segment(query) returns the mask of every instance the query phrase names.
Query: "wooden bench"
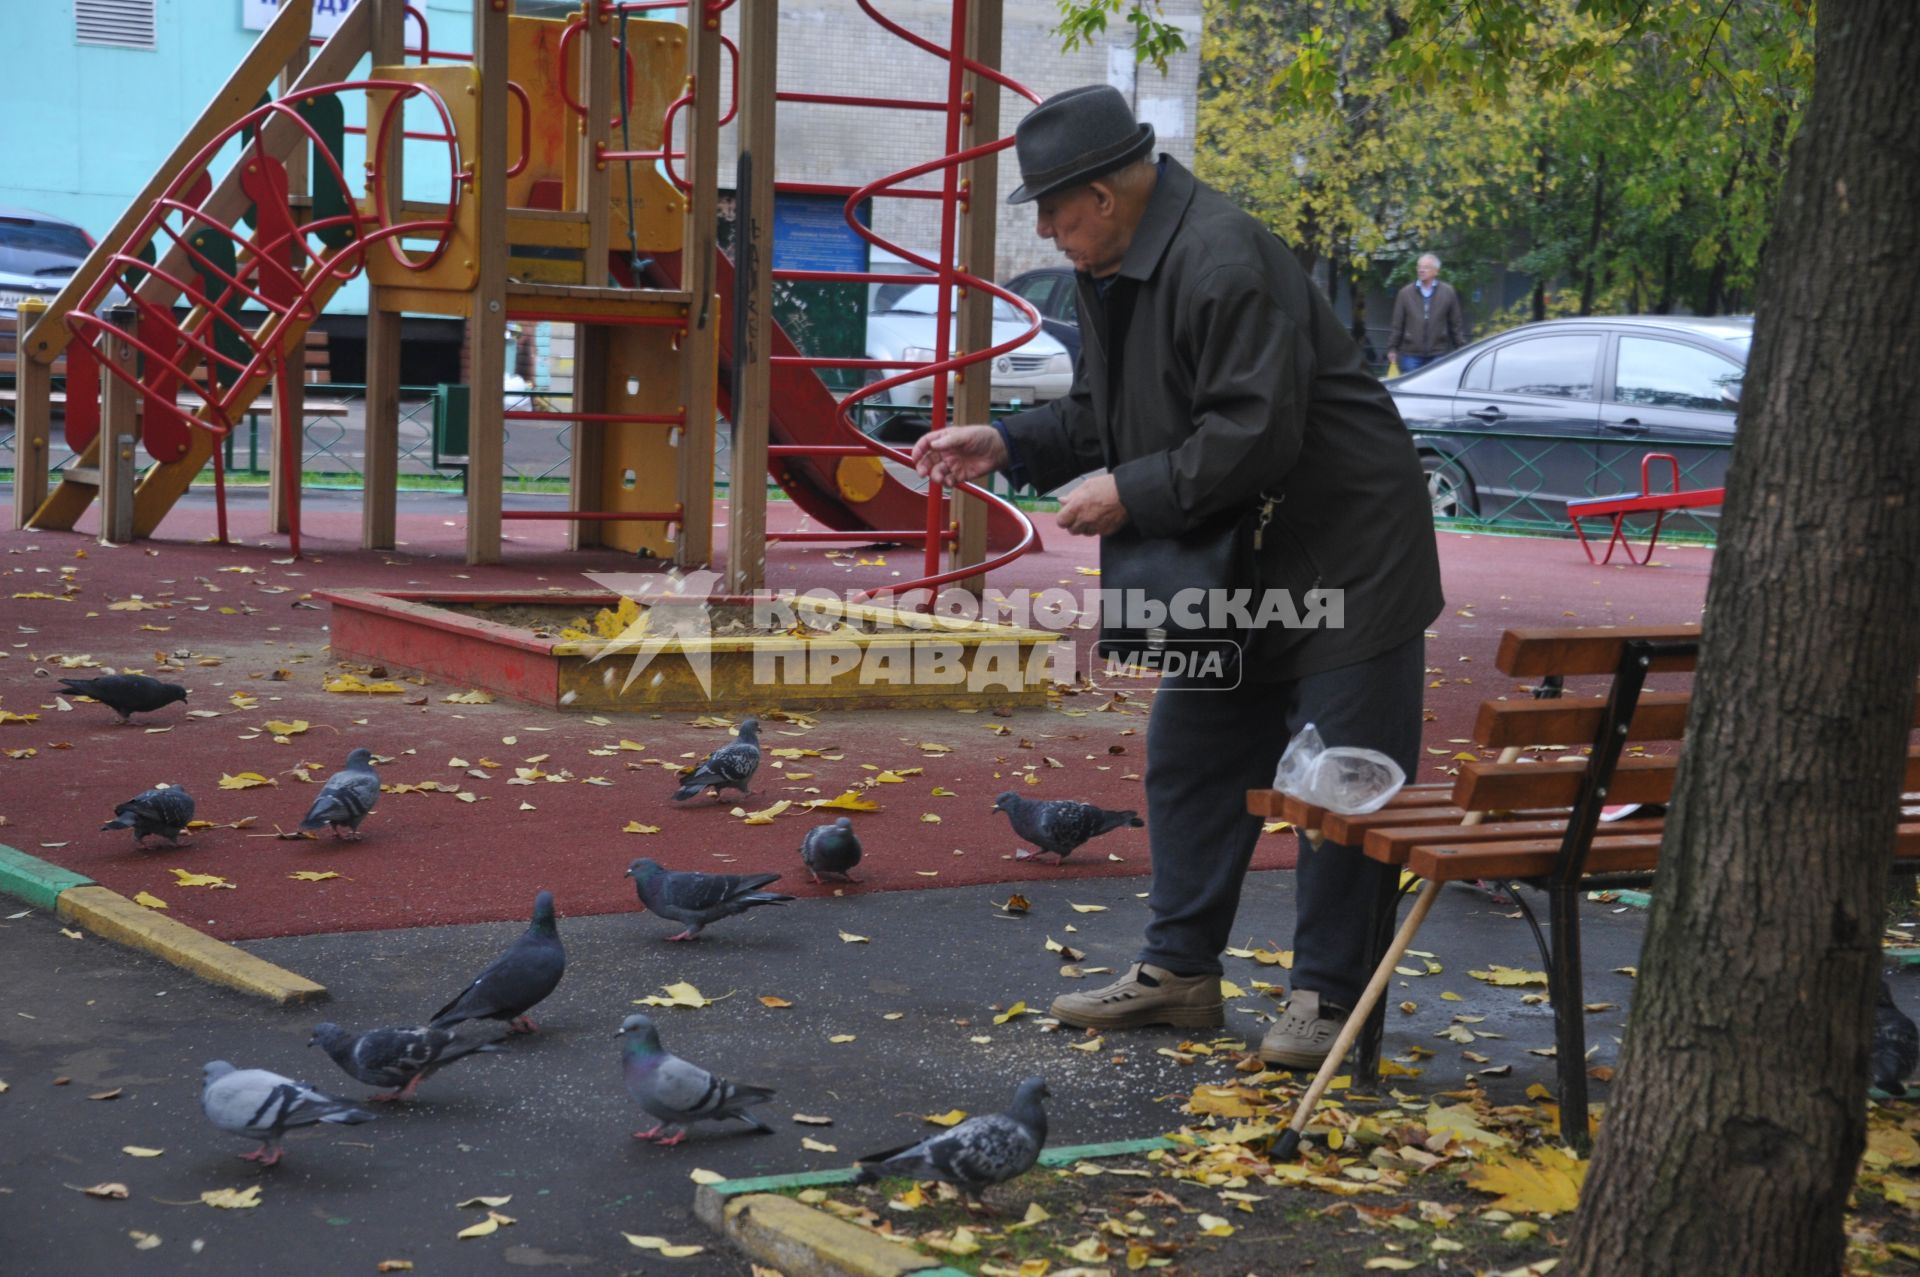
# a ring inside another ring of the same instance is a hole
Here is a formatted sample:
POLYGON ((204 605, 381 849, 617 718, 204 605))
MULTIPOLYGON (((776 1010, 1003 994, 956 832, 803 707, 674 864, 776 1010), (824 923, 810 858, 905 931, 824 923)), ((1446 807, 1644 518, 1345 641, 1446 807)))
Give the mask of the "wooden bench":
MULTIPOLYGON (((304 383, 309 384, 327 384, 331 382, 328 333, 310 328, 304 336, 303 353, 304 383)), ((17 349, 13 315, 0 316, 0 382, 8 389, 12 388, 17 370, 17 349)), ((55 378, 64 377, 66 369, 66 359, 64 353, 52 364, 51 375, 55 378)), ((196 381, 204 383, 204 371, 196 369, 196 381)))
POLYGON ((1650 560, 1667 513, 1674 510, 1693 509, 1721 505, 1725 488, 1679 490, 1679 462, 1671 453, 1648 453, 1642 458, 1640 491, 1567 502, 1570 522, 1590 562, 1604 565, 1609 562, 1616 546, 1624 549, 1630 562, 1640 566, 1650 560), (1645 549, 1638 559, 1626 537, 1625 520, 1629 515, 1652 512, 1655 516, 1645 549), (1587 539, 1581 521, 1586 518, 1612 518, 1611 534, 1603 554, 1596 557, 1593 546, 1587 539), (1654 461, 1666 461, 1670 467, 1669 490, 1664 493, 1651 490, 1650 467, 1654 461))
MULTIPOLYGON (((1453 783, 1408 786, 1379 812, 1345 817, 1268 789, 1249 792, 1249 811, 1288 820, 1314 837, 1360 848, 1367 857, 1405 870, 1425 883, 1413 915, 1389 945, 1397 900, 1391 893, 1374 927, 1374 953, 1384 954, 1358 1014, 1368 1018, 1357 1044, 1363 1069, 1377 1071, 1382 990, 1441 884, 1481 880, 1534 886, 1548 893, 1550 940, 1517 890, 1513 893, 1542 951, 1555 1018, 1562 1132, 1582 1152, 1587 1146, 1587 1088, 1578 906, 1586 891, 1648 883, 1657 867, 1667 802, 1672 794, 1678 755, 1630 754, 1628 748, 1682 740, 1691 693, 1643 688, 1649 673, 1693 671, 1699 647, 1699 626, 1513 630, 1503 636, 1496 663, 1503 674, 1540 680, 1552 692, 1565 677, 1612 676, 1606 696, 1485 701, 1472 734, 1476 747, 1500 750, 1500 760, 1463 762, 1453 783), (1603 805, 1654 804, 1653 810, 1602 823, 1603 805), (1557 761, 1528 762, 1517 756, 1529 747, 1570 747, 1557 761)), ((1896 859, 1908 868, 1920 860, 1920 774, 1920 749, 1908 750, 1903 815, 1896 837, 1896 859)), ((1916 696, 1913 727, 1920 730, 1920 697, 1916 696)))

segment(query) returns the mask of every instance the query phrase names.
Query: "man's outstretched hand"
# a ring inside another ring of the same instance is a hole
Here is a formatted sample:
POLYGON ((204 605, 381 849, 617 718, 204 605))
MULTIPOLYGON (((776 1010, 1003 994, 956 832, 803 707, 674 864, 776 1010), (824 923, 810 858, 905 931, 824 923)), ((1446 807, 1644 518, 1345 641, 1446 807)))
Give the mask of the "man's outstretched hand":
POLYGON ((1009 460, 1005 444, 996 428, 990 426, 951 426, 921 437, 913 446, 911 457, 918 474, 949 487, 987 475, 1005 466, 1009 460))

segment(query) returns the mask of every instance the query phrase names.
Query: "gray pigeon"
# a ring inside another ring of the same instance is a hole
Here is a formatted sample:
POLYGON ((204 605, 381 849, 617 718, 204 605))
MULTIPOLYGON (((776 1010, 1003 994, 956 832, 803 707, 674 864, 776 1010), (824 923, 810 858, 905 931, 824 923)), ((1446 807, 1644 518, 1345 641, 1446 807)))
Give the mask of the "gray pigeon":
POLYGON ((157 711, 173 701, 185 701, 190 693, 183 685, 166 683, 146 675, 117 674, 85 679, 60 679, 64 691, 77 696, 86 697, 105 705, 116 712, 120 724, 130 723, 130 714, 157 711))
POLYGON ((166 838, 168 846, 178 846, 179 835, 194 817, 195 801, 185 790, 177 786, 163 786, 146 790, 115 807, 115 819, 101 826, 101 830, 132 829, 137 846, 143 846, 147 836, 156 835, 166 838))
POLYGON ((355 1035, 328 1021, 316 1026, 308 1046, 320 1045, 347 1074, 368 1085, 391 1088, 367 1098, 372 1101, 410 1100, 420 1083, 449 1064, 477 1053, 499 1052, 504 1049, 495 1042, 464 1040, 444 1030, 427 1027, 398 1027, 378 1029, 355 1035))
POLYGON ((359 825, 374 809, 380 794, 380 779, 371 764, 372 751, 357 747, 348 755, 345 768, 328 777, 299 827, 303 830, 315 830, 329 826, 338 837, 343 826, 348 832, 345 837, 352 840, 360 839, 359 825))
MULTIPOLYGON (((1016 833, 1043 852, 1054 854, 1060 864, 1077 848, 1093 838, 1121 827, 1142 827, 1145 823, 1134 810, 1110 811, 1075 800, 1030 800, 1008 790, 998 796, 993 809, 1007 814, 1016 833)), ((1016 859, 1027 859, 1040 853, 1028 853, 1016 852, 1016 859)))
POLYGON ((849 875, 851 870, 860 863, 863 853, 859 838, 853 832, 851 818, 842 816, 831 824, 816 826, 805 835, 801 848, 801 856, 813 881, 819 883, 821 873, 833 874, 849 882, 858 882, 849 875))
POLYGON ((683 931, 667 938, 673 941, 696 939, 706 925, 757 906, 790 902, 793 896, 759 890, 780 878, 781 874, 732 875, 669 871, 652 859, 642 858, 633 860, 625 874, 634 879, 637 895, 645 909, 686 925, 683 931))
POLYGON ((552 893, 542 890, 537 894, 530 924, 520 937, 487 968, 465 990, 431 1018, 431 1028, 443 1029, 468 1020, 491 1019, 509 1022, 509 1032, 531 1033, 538 1030, 526 1013, 552 993, 564 974, 567 959, 557 932, 552 893))
POLYGON ((747 1110, 770 1101, 776 1093, 768 1088, 735 1084, 668 1052, 661 1044, 655 1023, 645 1014, 628 1015, 617 1032, 623 1037, 623 1071, 628 1092, 657 1122, 652 1128, 634 1133, 634 1137, 669 1147, 686 1139, 686 1126, 694 1122, 735 1118, 766 1134, 773 1129, 747 1110))
POLYGON ((1888 983, 1883 977, 1876 1006, 1875 1025, 1871 1048, 1871 1079, 1874 1090, 1890 1098, 1904 1098, 1907 1093, 1905 1082, 1920 1061, 1920 1030, 1901 1010, 1894 999, 1888 983))
POLYGON ((287 1077, 261 1069, 239 1069, 224 1060, 215 1060, 205 1064, 202 1109, 209 1120, 222 1131, 261 1140, 261 1149, 239 1156, 267 1167, 279 1162, 284 1152, 283 1139, 286 1130, 322 1122, 355 1125, 372 1120, 374 1115, 287 1077))
POLYGON ((735 788, 743 794, 749 793, 749 785, 760 763, 760 750, 758 740, 758 719, 750 716, 738 725, 738 738, 716 750, 684 777, 672 797, 675 802, 693 797, 710 788, 718 795, 722 789, 735 788))
POLYGON ((918 1180, 935 1180, 953 1184, 972 1201, 982 1204, 983 1190, 1019 1176, 1034 1165, 1046 1143, 1047 1119, 1041 1102, 1051 1094, 1042 1078, 1035 1076, 1021 1082, 1007 1113, 972 1117, 915 1144, 861 1158, 855 1184, 869 1184, 886 1177, 906 1177, 918 1180))

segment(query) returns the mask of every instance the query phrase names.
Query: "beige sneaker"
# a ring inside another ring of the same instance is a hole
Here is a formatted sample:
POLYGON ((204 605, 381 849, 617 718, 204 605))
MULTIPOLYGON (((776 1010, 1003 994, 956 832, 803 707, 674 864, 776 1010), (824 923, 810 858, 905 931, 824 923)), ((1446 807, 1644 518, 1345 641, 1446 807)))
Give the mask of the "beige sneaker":
POLYGON ((1266 1033, 1260 1048, 1261 1059, 1267 1063, 1300 1070, 1316 1070, 1323 1064, 1347 1018, 1347 1011, 1331 1006, 1322 1006, 1318 992, 1296 989, 1281 1016, 1266 1033))
POLYGON ((1103 988, 1060 996, 1051 1005, 1051 1015, 1067 1024, 1098 1029, 1125 1029, 1157 1024, 1186 1028, 1220 1027, 1224 1022, 1219 975, 1183 977, 1149 964, 1135 963, 1121 979, 1103 988))

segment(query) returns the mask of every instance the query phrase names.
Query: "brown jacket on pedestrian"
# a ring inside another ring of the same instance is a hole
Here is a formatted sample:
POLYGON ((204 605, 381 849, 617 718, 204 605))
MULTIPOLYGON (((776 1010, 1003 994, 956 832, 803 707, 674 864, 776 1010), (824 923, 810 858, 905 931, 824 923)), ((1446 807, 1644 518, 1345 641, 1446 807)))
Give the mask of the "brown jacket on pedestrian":
POLYGON ((1448 353, 1466 344, 1468 337, 1462 308, 1456 291, 1444 281, 1436 281, 1431 298, 1423 297, 1417 284, 1407 284, 1396 297, 1388 349, 1400 354, 1433 357, 1448 353))

